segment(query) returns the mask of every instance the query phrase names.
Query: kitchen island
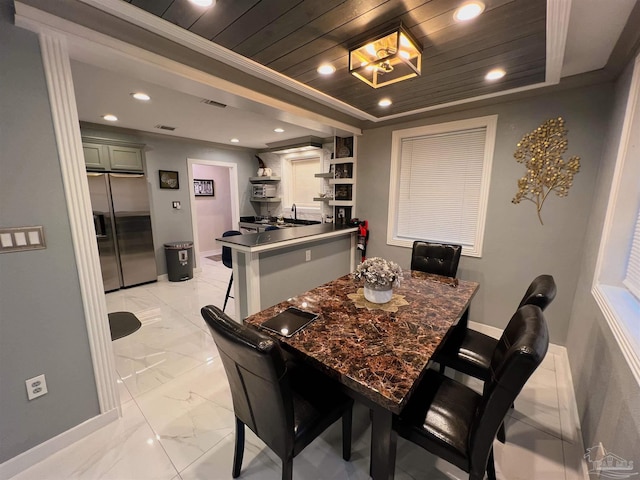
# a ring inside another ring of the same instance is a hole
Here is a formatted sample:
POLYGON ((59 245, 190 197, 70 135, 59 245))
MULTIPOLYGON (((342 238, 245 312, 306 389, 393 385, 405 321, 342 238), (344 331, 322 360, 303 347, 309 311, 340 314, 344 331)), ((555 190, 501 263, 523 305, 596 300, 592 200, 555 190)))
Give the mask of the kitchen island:
POLYGON ((317 224, 221 238, 215 240, 223 246, 231 248, 233 263, 234 292, 236 319, 239 323, 246 317, 305 291, 309 290, 355 270, 357 251, 356 246, 358 227, 330 224, 317 224))

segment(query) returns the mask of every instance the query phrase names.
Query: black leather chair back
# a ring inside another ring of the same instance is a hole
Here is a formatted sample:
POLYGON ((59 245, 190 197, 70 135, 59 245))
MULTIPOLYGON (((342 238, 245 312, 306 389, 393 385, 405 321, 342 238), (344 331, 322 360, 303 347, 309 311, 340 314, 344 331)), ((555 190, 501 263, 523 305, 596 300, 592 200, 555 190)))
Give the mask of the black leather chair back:
MULTIPOLYGON (((229 268, 233 268, 232 261, 232 257, 231 248, 223 245, 222 250, 222 261, 225 266, 229 268)), ((225 231, 222 235, 222 237, 225 237, 239 235, 243 234, 239 231, 233 230, 225 231)))
POLYGON ((509 409, 529 378, 540 364, 547 352, 549 341, 547 326, 541 309, 534 305, 525 305, 516 312, 505 329, 492 358, 491 367, 491 379, 485 383, 483 397, 478 408, 469 439, 470 443, 471 468, 478 478, 483 478, 494 439, 509 409))
POLYGON ((411 269, 445 276, 453 278, 456 276, 462 248, 460 245, 435 243, 422 241, 414 241, 412 250, 411 269))
POLYGON ((224 366, 231 390, 235 415, 271 448, 279 457, 293 450, 294 422, 292 396, 287 371, 280 347, 274 340, 258 331, 235 322, 216 307, 210 305, 202 308, 201 312, 212 334, 224 366))
POLYGON ((544 274, 535 278, 530 285, 524 295, 518 307, 519 308, 528 304, 537 305, 543 312, 549 304, 554 300, 557 291, 555 282, 553 276, 544 274))

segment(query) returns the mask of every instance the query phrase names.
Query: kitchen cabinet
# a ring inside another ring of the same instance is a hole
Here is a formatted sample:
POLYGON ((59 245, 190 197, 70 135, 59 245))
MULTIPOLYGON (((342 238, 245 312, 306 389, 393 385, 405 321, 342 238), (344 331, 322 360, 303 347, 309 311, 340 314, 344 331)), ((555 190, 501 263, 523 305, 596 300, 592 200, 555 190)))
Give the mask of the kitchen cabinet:
POLYGON ((142 172, 144 169, 144 156, 143 145, 126 143, 122 143, 106 139, 83 137, 83 148, 85 163, 87 170, 100 171, 113 171, 142 172))

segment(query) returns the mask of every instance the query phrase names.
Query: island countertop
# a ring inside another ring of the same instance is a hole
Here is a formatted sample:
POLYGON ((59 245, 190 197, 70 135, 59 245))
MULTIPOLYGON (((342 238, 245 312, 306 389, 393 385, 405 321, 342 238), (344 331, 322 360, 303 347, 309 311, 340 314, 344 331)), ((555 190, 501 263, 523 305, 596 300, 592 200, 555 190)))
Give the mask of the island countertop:
POLYGON ((223 245, 239 251, 248 252, 257 252, 281 248, 318 239, 330 238, 356 232, 358 228, 350 225, 326 224, 321 224, 280 229, 248 234, 217 238, 216 241, 223 245))

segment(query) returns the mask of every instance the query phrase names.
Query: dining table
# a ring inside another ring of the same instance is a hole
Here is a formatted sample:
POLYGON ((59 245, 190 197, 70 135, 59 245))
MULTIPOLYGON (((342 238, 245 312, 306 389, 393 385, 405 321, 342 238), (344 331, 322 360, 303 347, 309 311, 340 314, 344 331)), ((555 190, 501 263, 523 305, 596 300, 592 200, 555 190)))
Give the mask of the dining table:
POLYGON ((316 319, 290 337, 263 330, 278 339, 283 349, 296 358, 320 370, 340 383, 348 394, 371 409, 371 443, 370 476, 375 480, 388 480, 394 477, 397 435, 392 428, 393 416, 399 414, 407 403, 441 341, 463 317, 479 287, 477 282, 461 280, 412 270, 403 272, 399 285, 395 287, 391 301, 384 304, 373 304, 363 297, 363 282, 356 280, 350 275, 345 275, 245 318, 244 323, 261 329, 261 324, 292 306, 318 315, 316 319))

